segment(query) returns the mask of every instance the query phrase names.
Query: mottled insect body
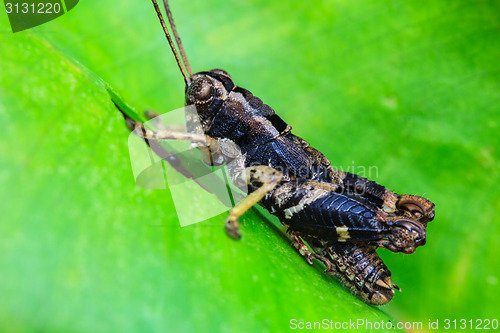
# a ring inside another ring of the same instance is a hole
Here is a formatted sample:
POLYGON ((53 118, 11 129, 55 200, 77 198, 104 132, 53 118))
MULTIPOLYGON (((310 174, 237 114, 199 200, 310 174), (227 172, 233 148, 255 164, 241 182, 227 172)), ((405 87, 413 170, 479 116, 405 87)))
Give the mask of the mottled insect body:
POLYGON ((371 304, 378 305, 386 304, 393 298, 394 290, 401 290, 398 286, 392 282, 390 271, 376 252, 375 246, 365 245, 358 245, 351 243, 326 242, 305 237, 312 248, 316 253, 325 257, 332 262, 331 266, 326 272, 339 278, 345 286, 349 288, 367 302, 371 304))
POLYGON ((386 213, 382 210, 374 208, 374 205, 367 204, 366 200, 360 201, 350 196, 337 192, 341 186, 327 183, 322 183, 306 180, 299 180, 287 183, 279 187, 264 200, 263 204, 267 208, 292 230, 308 236, 324 239, 334 240, 338 242, 362 242, 387 248, 395 252, 413 253, 416 247, 426 244, 426 230, 424 224, 399 215, 386 213))
POLYGON ((399 195, 374 182, 350 173, 334 170, 327 158, 303 139, 293 134, 290 126, 277 115, 274 110, 247 90, 236 85, 227 72, 221 69, 192 73, 166 1, 165 8, 179 51, 175 47, 155 0, 152 0, 186 83, 186 104, 195 106, 197 115, 187 115, 187 123, 190 133, 179 133, 172 130, 150 131, 140 123, 127 119, 127 123, 132 130, 138 130, 146 140, 187 140, 195 144, 203 153, 205 161, 212 165, 227 163, 233 181, 241 187, 248 187, 248 195, 230 211, 226 226, 229 235, 235 238, 241 237, 237 218, 255 204, 260 204, 279 218, 286 227, 294 245, 310 264, 316 258, 325 264, 327 272, 337 276, 366 302, 374 304, 383 304, 389 302, 397 286, 390 280, 390 272, 375 252, 375 247, 383 247, 395 252, 413 253, 417 247, 425 244, 427 223, 434 218, 434 204, 424 198, 411 195, 399 195), (303 241, 308 241, 314 252, 310 251, 303 241))
MULTIPOLYGON (((268 168, 268 172, 280 172, 280 185, 265 194, 265 198, 261 203, 292 230, 311 236, 341 241, 361 241, 387 248, 399 252, 413 253, 417 246, 425 244, 425 227, 419 222, 410 220, 397 214, 398 208, 397 202, 389 202, 386 197, 399 197, 378 184, 364 180, 362 184, 366 185, 368 191, 359 194, 347 192, 341 177, 356 190, 360 189, 361 177, 347 173, 340 175, 332 168, 330 163, 320 152, 313 148, 303 139, 292 134, 291 129, 271 108, 247 90, 236 85, 227 72, 219 69, 197 73, 191 76, 192 81, 188 86, 186 94, 187 105, 194 104, 198 113, 203 132, 213 140, 208 151, 211 155, 210 160, 232 164, 234 157, 223 154, 229 144, 240 147, 241 156, 238 170, 230 169, 233 178, 241 176, 241 172, 258 166, 268 168), (373 203, 374 199, 380 198, 381 204, 373 203)), ((262 186, 262 180, 252 174, 248 180, 250 187, 249 191, 253 192, 262 186)), ((233 236, 239 236, 236 220, 232 220, 228 227, 233 236)))

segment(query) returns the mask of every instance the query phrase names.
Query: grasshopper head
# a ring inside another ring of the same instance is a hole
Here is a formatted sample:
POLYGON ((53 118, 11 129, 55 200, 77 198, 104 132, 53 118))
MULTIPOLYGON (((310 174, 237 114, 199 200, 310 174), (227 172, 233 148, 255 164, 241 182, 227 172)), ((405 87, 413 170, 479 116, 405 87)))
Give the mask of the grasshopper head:
POLYGON ((226 71, 219 69, 211 69, 213 70, 195 73, 191 76, 190 81, 186 87, 186 105, 195 105, 197 111, 200 116, 207 114, 214 114, 220 107, 222 103, 227 97, 229 93, 234 87, 234 83, 229 75, 226 71))

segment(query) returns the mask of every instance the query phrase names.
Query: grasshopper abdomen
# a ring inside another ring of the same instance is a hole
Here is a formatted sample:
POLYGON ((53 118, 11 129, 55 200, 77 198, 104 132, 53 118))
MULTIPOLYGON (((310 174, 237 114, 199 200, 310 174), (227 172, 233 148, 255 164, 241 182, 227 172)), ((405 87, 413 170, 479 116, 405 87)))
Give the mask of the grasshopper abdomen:
POLYGON ((334 240, 342 242, 349 241, 367 241, 379 239, 389 230, 389 226, 381 219, 373 209, 345 195, 335 192, 336 186, 310 181, 297 180, 284 184, 273 192, 265 202, 271 212, 277 216, 293 230, 305 235, 334 240))

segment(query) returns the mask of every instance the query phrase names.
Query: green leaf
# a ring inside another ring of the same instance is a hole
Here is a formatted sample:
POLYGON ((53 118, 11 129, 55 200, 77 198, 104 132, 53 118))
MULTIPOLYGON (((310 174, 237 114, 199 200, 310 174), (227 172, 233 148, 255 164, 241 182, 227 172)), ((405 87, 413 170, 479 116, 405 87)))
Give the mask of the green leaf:
MULTIPOLYGON (((29 32, 15 35, 2 34, 1 120, 6 126, 1 135, 2 181, 0 210, 5 218, 0 228, 3 239, 1 246, 0 320, 3 332, 36 331, 129 332, 163 330, 175 332, 194 331, 275 331, 288 328, 291 319, 348 321, 357 318, 373 321, 389 320, 385 314, 353 297, 318 267, 311 267, 298 255, 281 231, 265 223, 262 217, 250 212, 243 217, 244 237, 240 242, 229 239, 223 230, 224 214, 203 223, 183 228, 179 227, 169 191, 139 189, 134 183, 127 148, 128 131, 121 115, 113 104, 105 83, 83 67, 74 64, 37 34, 29 32)), ((202 206, 193 201, 192 210, 202 206)))
MULTIPOLYGON (((149 2, 108 2, 84 1, 67 14, 32 31, 11 34, 5 15, 0 16, 0 123, 0 209, 2 213, 0 254, 0 324, 3 332, 55 331, 108 332, 166 331, 287 331, 292 318, 302 321, 365 319, 372 322, 390 319, 380 309, 362 303, 316 266, 307 265, 281 233, 253 211, 241 218, 243 239, 237 242, 227 238, 222 229, 225 214, 186 228, 179 227, 169 191, 143 190, 135 186, 127 150, 128 131, 121 116, 112 103, 102 78, 135 109, 173 110, 183 105, 183 82, 149 2)), ((170 4, 194 71, 218 67, 226 69, 238 83, 272 106, 299 134, 324 153, 340 169, 361 173, 397 192, 424 195, 436 203, 436 219, 428 225, 428 243, 411 256, 379 251, 393 273, 393 280, 403 289, 384 310, 400 321, 420 321, 427 330, 428 320, 438 320, 442 331, 444 319, 498 318, 499 238, 499 172, 500 38, 498 31, 500 11, 496 2, 459 2, 411 1, 392 3, 365 1, 302 2, 228 1, 206 2, 200 0, 170 4)), ((193 210, 202 205, 194 199, 193 210)))

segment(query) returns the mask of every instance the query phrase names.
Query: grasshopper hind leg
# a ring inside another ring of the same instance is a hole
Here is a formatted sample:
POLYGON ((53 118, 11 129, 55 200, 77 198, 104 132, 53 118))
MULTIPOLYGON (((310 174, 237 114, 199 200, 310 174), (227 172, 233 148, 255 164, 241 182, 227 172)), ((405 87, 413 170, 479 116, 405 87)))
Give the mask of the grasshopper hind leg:
POLYGON ((361 298, 364 302, 375 305, 381 305, 389 303, 394 295, 394 290, 401 290, 398 286, 392 282, 390 271, 376 252, 374 246, 350 243, 326 242, 313 238, 304 238, 316 253, 328 258, 332 263, 332 269, 327 271, 328 274, 333 275, 342 281, 344 285, 351 289, 351 291, 361 298))

